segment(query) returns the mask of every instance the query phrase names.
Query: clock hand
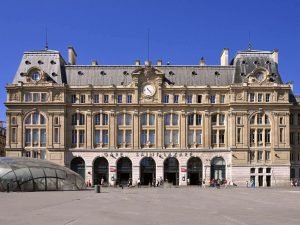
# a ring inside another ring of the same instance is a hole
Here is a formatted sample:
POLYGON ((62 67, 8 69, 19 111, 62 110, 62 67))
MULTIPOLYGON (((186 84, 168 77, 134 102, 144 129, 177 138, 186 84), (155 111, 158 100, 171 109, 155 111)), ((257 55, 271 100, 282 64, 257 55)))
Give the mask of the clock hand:
POLYGON ((146 88, 150 93, 152 92, 148 89, 150 88, 146 88))

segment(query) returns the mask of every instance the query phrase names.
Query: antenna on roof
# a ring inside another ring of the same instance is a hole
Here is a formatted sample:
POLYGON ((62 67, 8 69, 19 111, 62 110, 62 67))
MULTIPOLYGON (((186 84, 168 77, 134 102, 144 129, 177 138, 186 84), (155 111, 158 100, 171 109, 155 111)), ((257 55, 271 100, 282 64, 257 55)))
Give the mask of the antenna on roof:
POLYGON ((48 40, 47 29, 47 25, 46 27, 46 31, 45 44, 45 50, 48 50, 48 40))
POLYGON ((150 48, 150 39, 149 41, 150 37, 150 30, 148 27, 147 40, 147 59, 149 62, 150 48))
POLYGON ((252 48, 251 39, 250 35, 250 31, 249 30, 248 37, 248 50, 251 50, 252 48))

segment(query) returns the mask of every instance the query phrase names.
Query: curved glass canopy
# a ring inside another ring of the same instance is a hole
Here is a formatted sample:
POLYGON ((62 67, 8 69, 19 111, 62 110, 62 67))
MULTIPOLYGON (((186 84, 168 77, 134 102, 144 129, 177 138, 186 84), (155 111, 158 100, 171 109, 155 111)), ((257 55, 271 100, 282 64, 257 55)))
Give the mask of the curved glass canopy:
POLYGON ((8 188, 10 192, 11 191, 58 191, 77 190, 81 190, 86 188, 85 182, 81 176, 71 170, 67 168, 48 161, 37 159, 32 158, 16 157, 2 157, 0 160, 0 191, 7 191, 8 188))

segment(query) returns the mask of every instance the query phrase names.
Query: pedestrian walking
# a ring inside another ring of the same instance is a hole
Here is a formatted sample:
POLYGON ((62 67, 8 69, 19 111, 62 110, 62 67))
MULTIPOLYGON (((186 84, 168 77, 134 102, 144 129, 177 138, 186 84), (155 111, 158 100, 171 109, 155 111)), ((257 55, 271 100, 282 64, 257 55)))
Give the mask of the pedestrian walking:
POLYGON ((139 177, 137 181, 138 188, 140 188, 141 182, 139 177))

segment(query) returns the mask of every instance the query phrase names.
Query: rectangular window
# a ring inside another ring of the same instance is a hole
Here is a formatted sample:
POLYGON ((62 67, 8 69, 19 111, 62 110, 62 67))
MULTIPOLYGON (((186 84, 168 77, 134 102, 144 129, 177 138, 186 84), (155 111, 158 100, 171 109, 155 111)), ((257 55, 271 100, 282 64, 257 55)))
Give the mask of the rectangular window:
POLYGON ((130 130, 126 130, 125 135, 125 141, 127 144, 131 144, 132 143, 131 139, 132 141, 132 131, 130 130))
POLYGON ((188 133, 188 144, 190 145, 194 144, 194 130, 189 130, 188 133))
POLYGON ((220 98, 220 103, 223 104, 225 103, 225 95, 221 95, 220 98))
POLYGON ((254 93, 250 93, 249 96, 249 100, 250 102, 254 102, 255 100, 255 94, 254 93))
POLYGON ((198 144, 202 144, 202 130, 196 130, 196 143, 198 144))
POLYGON ((80 103, 85 103, 85 95, 80 95, 80 103))
POLYGON ((11 137, 11 142, 15 143, 17 140, 17 135, 16 128, 12 128, 11 137))
POLYGON ((237 117, 237 124, 241 124, 241 117, 237 117))
POLYGON ((80 114, 79 117, 79 125, 84 125, 85 123, 85 115, 84 114, 80 114))
POLYGON ((169 103, 169 95, 165 95, 164 98, 164 103, 169 103))
POLYGON ((280 128, 279 138, 279 142, 282 143, 283 143, 283 128, 280 128))
POLYGON ((108 114, 102 114, 102 125, 108 125, 108 123, 109 119, 108 114))
POLYGON ((169 145, 171 140, 170 139, 170 130, 165 130, 164 139, 164 141, 165 145, 169 145))
POLYGON ((210 103, 214 104, 215 102, 215 95, 211 95, 213 96, 210 96, 210 103))
POLYGON ((54 129, 54 143, 59 143, 59 128, 57 127, 55 128, 54 129))
POLYGON ((237 128, 237 143, 241 143, 241 128, 237 128))
POLYGON ((257 114, 257 124, 262 124, 263 119, 262 114, 257 114))
POLYGON ((79 130, 79 144, 84 144, 85 140, 85 131, 83 130, 79 130))
POLYGON ((219 130, 219 142, 220 144, 224 144, 225 142, 225 130, 219 130))
POLYGON ((258 144, 262 144, 263 136, 263 130, 262 129, 258 129, 257 132, 257 140, 258 144))
POLYGON ((283 122, 283 117, 281 117, 279 118, 280 122, 279 122, 282 126, 283 122))
POLYGON ((179 143, 178 138, 179 140, 178 134, 178 130, 173 130, 172 133, 172 140, 173 144, 178 144, 179 143))
POLYGON ((198 95, 197 98, 197 103, 202 103, 202 95, 198 95))
POLYGON ((127 95, 127 103, 132 103, 132 95, 127 95))
POLYGON ((31 102, 32 100, 32 94, 30 93, 26 93, 25 96, 25 101, 27 102, 31 102))
POLYGON ((41 147, 45 147, 46 145, 46 129, 41 129, 40 132, 40 137, 41 147))
POLYGON ((109 141, 108 136, 108 130, 102 130, 102 143, 104 144, 108 144, 108 139, 109 141))
POLYGON ((212 125, 216 125, 217 123, 217 115, 212 115, 211 119, 212 123, 212 125))
POLYGON ((164 125, 170 125, 171 118, 171 114, 167 113, 169 114, 165 114, 164 117, 164 125))
POLYGON ((219 125, 224 125, 225 117, 225 115, 223 114, 219 114, 219 125))
POLYGON ((117 98, 117 103, 122 103, 122 95, 118 95, 117 98))
POLYGON ((270 160, 271 156, 271 155, 270 151, 266 151, 265 154, 265 158, 266 160, 270 160))
POLYGON ((270 94, 268 92, 266 95, 266 102, 270 102, 270 94))
POLYGON ((252 151, 250 153, 250 160, 255 160, 255 153, 256 152, 252 151))
POLYGON ((76 103, 76 95, 71 95, 71 103, 76 103))
POLYGON ((270 142, 271 144, 270 136, 271 138, 271 130, 269 129, 265 129, 265 143, 269 144, 270 142))
POLYGON ((109 95, 104 95, 103 98, 104 98, 103 101, 105 103, 109 103, 109 95))
POLYGON ((99 103, 99 96, 100 95, 96 94, 93 96, 93 102, 95 103, 99 103))
POLYGON ((132 121, 132 116, 130 114, 126 114, 125 117, 125 125, 131 125, 132 121))
POLYGON ((295 144, 294 139, 294 132, 290 132, 290 144, 293 145, 295 144))
POLYGON ((144 145, 146 144, 147 140, 147 130, 142 130, 141 135, 141 144, 144 145))
POLYGON ((198 114, 196 114, 196 125, 201 125, 202 121, 202 116, 198 114))
POLYGON ((123 139, 124 134, 123 136, 123 130, 118 130, 118 144, 121 145, 124 143, 124 137, 123 139))
POLYGON ((33 129, 32 132, 32 136, 33 146, 38 146, 39 142, 39 130, 37 129, 33 129))
POLYGON ((39 102, 39 93, 33 93, 33 102, 39 102))
POLYGON ((174 103, 178 103, 179 101, 179 95, 174 95, 174 103))
POLYGON ((192 103, 192 95, 188 95, 187 94, 186 101, 188 104, 192 103))
POLYGON ((154 145, 155 143, 155 130, 149 130, 149 140, 150 144, 154 145))
POLYGON ((120 114, 121 115, 118 115, 117 120, 118 122, 117 121, 118 125, 124 125, 124 114, 120 114))
POLYGON ((95 144, 100 144, 101 141, 100 136, 100 130, 95 130, 95 144))
POLYGON ((178 125, 178 115, 174 114, 173 114, 172 119, 172 125, 174 125, 174 126, 178 125))
POLYGON ((263 98, 262 99, 263 96, 260 92, 258 95, 258 102, 262 102, 263 98))
POLYGON ((26 146, 30 146, 31 142, 31 129, 26 129, 25 132, 25 144, 26 146))
POLYGON ((212 133, 212 137, 211 138, 212 144, 216 144, 217 142, 217 130, 213 130, 212 133))
POLYGON ((151 114, 149 114, 149 125, 154 125, 155 123, 155 115, 151 114))
POLYGON ((77 130, 72 130, 72 139, 71 137, 72 144, 77 144, 77 130))
POLYGON ((258 151, 258 160, 262 160, 263 158, 263 152, 262 151, 258 151))

